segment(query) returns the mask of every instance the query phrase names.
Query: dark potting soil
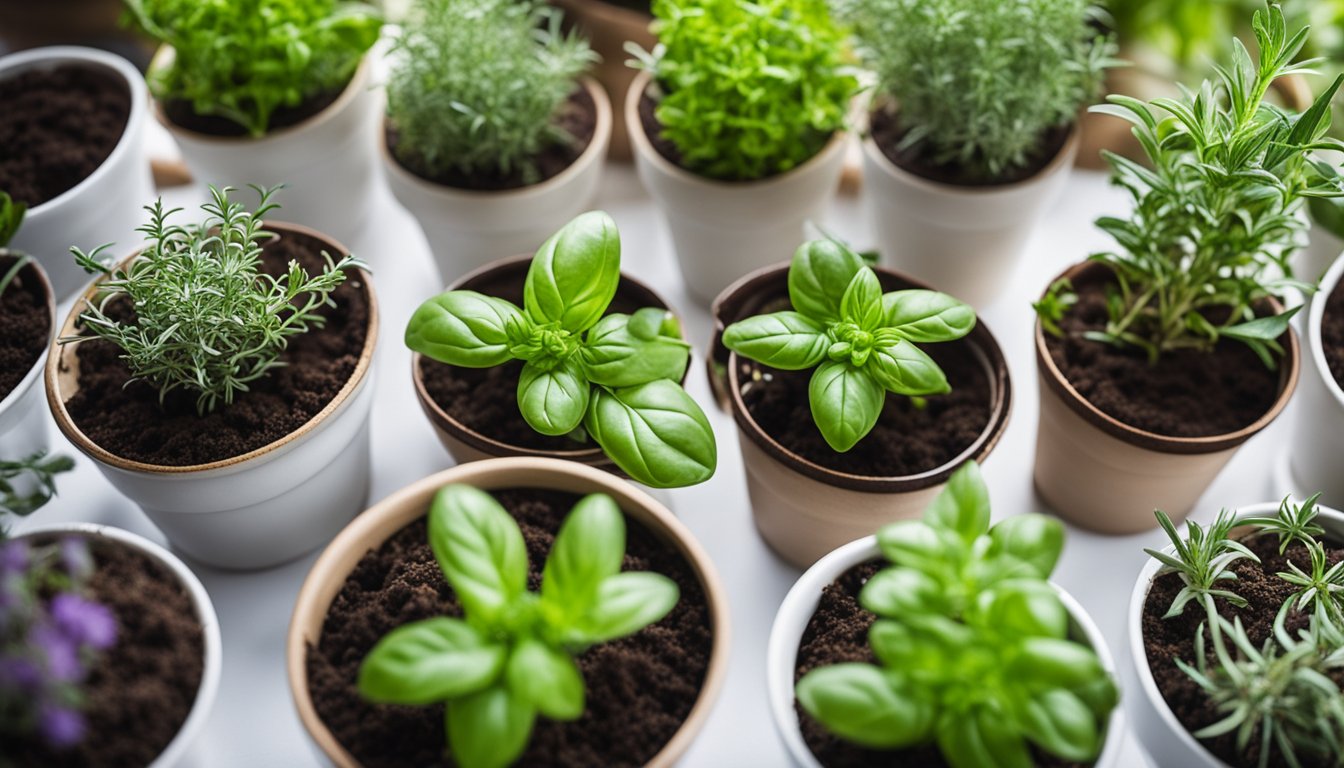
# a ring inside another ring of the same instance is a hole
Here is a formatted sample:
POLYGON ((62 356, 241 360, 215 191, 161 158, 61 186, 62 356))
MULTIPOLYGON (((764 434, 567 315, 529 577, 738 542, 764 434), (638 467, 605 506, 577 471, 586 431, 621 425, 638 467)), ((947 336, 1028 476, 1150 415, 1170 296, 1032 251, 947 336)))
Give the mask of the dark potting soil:
POLYGON ((890 162, 917 176, 941 183, 974 187, 1012 184, 1031 178, 1051 163, 1061 150, 1069 137, 1070 126, 1055 126, 1041 137, 1037 148, 1024 166, 1006 170, 1002 176, 990 178, 956 163, 934 163, 924 157, 919 145, 903 148, 899 145, 907 132, 892 109, 878 109, 870 113, 870 133, 875 143, 890 162))
POLYGON ((130 115, 131 99, 129 88, 115 73, 101 66, 71 63, 48 68, 31 68, 0 79, 0 155, 0 189, 31 208, 53 199, 82 182, 107 160, 123 135, 130 115))
POLYGON ((1340 386, 1344 388, 1344 281, 1341 281, 1330 294, 1323 314, 1321 331, 1323 350, 1332 376, 1340 386))
POLYGON ((836 453, 825 440, 811 415, 808 390, 812 371, 781 371, 741 358, 742 399, 753 421, 785 448, 811 462, 841 472, 872 477, 899 477, 921 473, 946 465, 971 446, 984 431, 991 417, 991 384, 969 341, 965 340, 922 347, 944 370, 952 390, 950 394, 928 397, 922 409, 909 398, 888 393, 881 416, 871 432, 846 453, 836 453))
MULTIPOLYGON (((713 632, 706 598, 690 566, 678 552, 635 521, 627 518, 628 538, 623 570, 655 571, 674 579, 681 591, 681 600, 666 618, 632 636, 593 647, 578 658, 587 694, 585 713, 569 724, 538 718, 527 750, 515 765, 572 768, 643 766, 676 732, 692 709, 708 669, 713 632)), ((377 641, 396 626, 438 616, 462 616, 461 608, 427 544, 427 522, 421 517, 362 558, 330 606, 317 646, 308 648, 307 667, 310 692, 317 712, 341 744, 366 768, 452 765, 445 753, 444 706, 412 707, 368 704, 356 689, 358 666, 377 641)), ((543 565, 560 524, 579 496, 530 488, 493 492, 522 528, 530 560, 529 589, 539 589, 543 565)))
POLYGON ((599 0, 605 4, 636 11, 645 15, 651 15, 651 0, 599 0))
MULTIPOLYGON (((160 406, 158 390, 143 381, 128 383, 131 375, 114 344, 98 339, 78 343, 76 350, 79 362, 79 391, 66 402, 67 411, 80 430, 97 445, 124 459, 166 466, 189 466, 240 456, 274 442, 302 427, 331 402, 354 372, 366 341, 370 312, 369 295, 359 273, 353 272, 330 296, 337 306, 320 309, 327 325, 292 338, 280 358, 285 364, 237 395, 232 405, 222 405, 204 417, 197 414, 195 394, 174 389, 160 406)), ((262 270, 271 275, 283 274, 292 258, 312 275, 325 267, 321 241, 296 233, 287 233, 264 246, 262 270)), ((108 313, 124 321, 133 316, 129 305, 108 308, 108 313)))
POLYGON ((558 175, 572 165, 588 147, 596 133, 597 109, 595 101, 586 88, 578 87, 554 117, 557 127, 572 137, 574 141, 550 145, 532 160, 540 178, 527 180, 519 170, 504 175, 499 172, 466 174, 455 172, 432 174, 424 169, 423 162, 408 150, 400 150, 398 133, 392 125, 385 125, 388 146, 393 156, 402 167, 419 177, 439 185, 468 190, 493 191, 515 189, 543 182, 558 175))
MULTIPOLYGON (((162 103, 163 115, 175 125, 184 129, 205 135, 229 138, 247 136, 249 131, 238 122, 219 115, 197 113, 189 100, 173 99, 162 103)), ((308 97, 295 106, 281 106, 272 111, 267 128, 268 133, 297 125, 320 113, 336 101, 346 89, 343 88, 322 92, 308 97)))
MULTIPOLYGON (((864 584, 885 564, 874 559, 853 567, 823 589, 819 602, 800 640, 795 663, 795 683, 813 669, 840 663, 878 663, 868 643, 868 631, 877 617, 860 606, 858 596, 864 584)), ((794 702, 804 740, 813 754, 825 768, 945 768, 948 764, 935 744, 900 750, 879 750, 862 747, 833 735, 794 702)), ((1036 765, 1042 768, 1072 768, 1077 765, 1033 749, 1036 765)))
MULTIPOLYGON (((1197 602, 1190 603, 1181 615, 1168 619, 1162 618, 1183 586, 1179 575, 1170 572, 1155 579, 1145 601, 1142 627, 1147 661, 1157 686, 1168 706, 1188 731, 1197 731, 1224 718, 1202 689, 1176 666, 1175 659, 1194 665, 1196 631, 1207 615, 1197 602)), ((1301 544, 1294 544, 1281 557, 1277 535, 1258 534, 1242 541, 1262 560, 1260 564, 1244 559, 1231 565, 1237 580, 1220 583, 1249 602, 1245 608, 1239 608, 1220 598, 1214 600, 1219 614, 1231 621, 1239 617, 1252 643, 1259 648, 1273 635, 1273 623, 1283 602, 1296 591, 1295 587, 1275 574, 1288 571, 1289 559, 1307 572, 1311 572, 1309 556, 1301 544)), ((1245 751, 1237 749, 1235 732, 1201 743, 1222 760, 1235 768, 1254 768, 1258 763, 1261 746, 1257 735, 1245 751)), ((1292 635, 1307 627, 1308 616, 1295 611, 1285 623, 1292 635)), ((1344 549, 1327 546, 1327 569, 1344 558, 1344 549)), ((1211 639, 1206 636, 1206 650, 1209 662, 1217 666, 1211 639)), ((1304 768, 1326 768, 1334 762, 1304 761, 1304 768)), ((1344 670, 1336 670, 1330 677, 1344 689, 1344 670)))
POLYGON ((1065 339, 1046 334, 1047 350, 1067 380, 1086 400, 1105 413, 1130 426, 1158 434, 1175 437, 1198 437, 1233 433, 1252 424, 1272 408, 1279 394, 1279 371, 1270 371, 1244 343, 1227 340, 1218 343, 1212 352, 1186 349, 1166 353, 1153 365, 1142 351, 1124 350, 1083 338, 1083 332, 1104 330, 1108 318, 1103 281, 1073 281, 1079 300, 1060 323, 1065 339))
MULTIPOLYGON (((50 336, 51 322, 46 302, 46 296, 33 268, 28 266, 21 269, 0 297, 0 359, 0 401, 4 400, 30 371, 47 345, 50 336)), ((17 257, 0 254, 0 280, 13 266, 17 257)))
POLYGON ((38 739, 24 739, 4 747, 5 758, 21 768, 123 768, 149 765, 174 738, 190 712, 203 679, 204 633, 189 593, 168 568, 138 551, 116 543, 96 542, 92 549, 97 570, 89 580, 90 594, 113 611, 117 624, 116 643, 93 668, 82 690, 86 698, 87 736, 70 750, 53 751, 38 739))

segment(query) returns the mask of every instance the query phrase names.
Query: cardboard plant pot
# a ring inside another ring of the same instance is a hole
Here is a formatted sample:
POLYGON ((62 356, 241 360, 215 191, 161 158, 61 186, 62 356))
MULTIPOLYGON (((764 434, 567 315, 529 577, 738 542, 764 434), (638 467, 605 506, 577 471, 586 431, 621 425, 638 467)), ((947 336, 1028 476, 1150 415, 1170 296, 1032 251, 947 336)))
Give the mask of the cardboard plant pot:
POLYGON ((673 164, 655 149, 640 119, 640 102, 651 85, 651 74, 642 71, 631 84, 624 108, 639 177, 665 218, 686 289, 698 301, 708 305, 725 288, 744 275, 790 257, 798 244, 805 240, 804 224, 819 220, 835 194, 843 168, 849 133, 840 130, 813 158, 788 171, 756 181, 729 182, 706 178, 673 164))
POLYGON ((653 19, 646 5, 644 10, 637 10, 632 6, 606 0, 552 0, 552 4, 562 9, 566 22, 570 23, 588 39, 593 51, 601 56, 601 61, 594 66, 593 74, 611 99, 613 119, 609 158, 615 161, 628 162, 633 158, 624 105, 632 82, 638 72, 626 64, 629 54, 625 48, 627 42, 633 42, 645 50, 652 50, 657 41, 650 29, 653 19))
POLYGON ((425 516, 435 494, 447 484, 464 483, 486 491, 521 488, 557 491, 582 495, 601 492, 613 498, 624 514, 678 552, 703 588, 713 636, 707 670, 690 712, 675 733, 645 765, 660 768, 675 764, 707 721, 728 672, 729 626, 727 594, 710 559, 688 530, 662 505, 628 482, 591 467, 554 459, 510 458, 470 463, 434 474, 395 493, 357 517, 320 556, 301 587, 287 637, 285 651, 289 687, 303 725, 324 764, 353 768, 360 765, 318 714, 310 688, 309 657, 320 644, 328 611, 360 559, 407 526, 425 516))
POLYGON ((65 300, 91 279, 78 265, 68 250, 74 244, 130 243, 139 240, 136 230, 143 217, 143 206, 153 202, 154 192, 150 168, 144 149, 143 133, 149 98, 142 76, 131 63, 118 56, 98 50, 67 45, 29 50, 0 58, 0 81, 30 70, 50 70, 73 65, 104 73, 127 90, 130 111, 120 137, 105 160, 88 176, 58 196, 29 208, 21 227, 10 244, 13 249, 30 254, 45 268, 58 301, 65 300))
MULTIPOLYGON (((714 336, 708 363, 712 390, 721 406, 730 411, 738 428, 738 442, 743 458, 754 522, 762 538, 777 554, 796 567, 807 568, 828 552, 848 542, 875 533, 883 524, 920 517, 954 471, 967 460, 984 461, 1006 429, 1011 409, 1012 389, 1006 361, 991 331, 980 321, 965 339, 925 348, 965 344, 988 379, 989 419, 975 440, 951 461, 918 474, 883 477, 855 474, 822 466, 790 450, 753 418, 742 395, 753 382, 755 365, 722 344, 723 330, 738 320, 784 307, 788 296, 786 263, 748 275, 723 292, 713 304, 714 336)), ((881 267, 875 269, 885 291, 928 288, 922 283, 881 267)))
MULTIPOLYGON (((363 293, 369 309, 365 341, 352 374, 328 404, 302 426, 279 439, 244 454, 205 463, 182 466, 144 463, 114 454, 85 435, 67 409, 67 402, 79 391, 78 344, 54 347, 46 363, 45 380, 48 404, 59 428, 78 450, 90 457, 113 486, 140 506, 175 547, 192 558, 221 568, 244 569, 264 568, 292 560, 325 544, 364 506, 370 480, 369 422, 374 389, 373 357, 378 331, 377 302, 369 274, 357 269, 346 279, 363 293)), ((338 242, 298 225, 267 222, 266 231, 316 238, 331 255, 348 253, 338 242)), ((76 336, 82 304, 75 304, 58 337, 76 336)), ((84 296, 90 300, 99 289, 96 282, 84 296)))
POLYGON ((1344 272, 1344 256, 1339 256, 1321 281, 1319 290, 1309 306, 1305 330, 1306 347, 1297 403, 1297 433, 1287 454, 1287 462, 1292 488, 1307 493, 1321 492, 1324 503, 1344 506, 1344 474, 1341 470, 1340 457, 1344 455, 1344 388, 1335 378, 1328 364, 1323 333, 1330 298, 1339 288, 1344 272))
POLYGON ((496 260, 517 254, 533 252, 553 233, 588 208, 599 187, 612 130, 611 104, 604 90, 592 78, 584 77, 579 82, 597 109, 594 135, 577 159, 557 175, 539 183, 515 189, 487 191, 451 187, 425 179, 403 166, 392 154, 387 144, 387 131, 380 129, 378 143, 383 171, 393 195, 421 223, 442 279, 449 281, 496 260))
MULTIPOLYGON (((767 670, 767 693, 771 715, 778 732, 797 768, 823 768, 804 740, 795 703, 795 681, 798 651, 805 632, 818 606, 823 590, 851 568, 882 557, 875 535, 870 535, 837 548, 808 568, 788 592, 777 613, 770 635, 766 658, 767 670)), ((1112 676, 1116 676, 1116 666, 1100 630, 1076 599, 1057 585, 1053 585, 1070 616, 1070 634, 1074 640, 1090 645, 1104 667, 1112 676)), ((1092 765, 1096 768, 1119 768, 1123 733, 1123 707, 1117 706, 1110 715, 1105 727, 1104 743, 1099 757, 1092 765)))
MULTIPOLYGON (((41 266, 31 259, 20 271, 5 293, 0 294, 0 309, 4 309, 8 291, 24 291, 40 297, 46 328, 41 334, 45 342, 23 372, 0 371, 0 379, 18 377, 17 383, 11 388, 0 390, 0 461, 22 460, 48 448, 48 422, 43 407, 44 391, 39 385, 46 357, 55 329, 55 300, 51 286, 41 266)), ((0 247, 0 277, 4 276, 19 255, 0 247)), ((18 329, 6 327, 5 334, 16 334, 18 329)), ((0 319, 8 314, 0 311, 0 319)))
MULTIPOLYGON (((1134 427, 1106 413, 1084 398, 1060 371, 1047 348, 1044 330, 1038 320, 1034 329, 1040 408, 1034 470, 1035 489, 1052 510, 1067 521, 1098 533, 1122 535, 1142 532, 1157 527, 1152 510, 1161 509, 1177 521, 1183 520, 1218 473, 1242 444, 1268 426, 1285 408, 1297 385, 1301 355, 1295 332, 1290 329, 1284 346, 1286 354, 1279 362, 1279 394, 1271 407, 1251 424, 1230 433, 1200 437, 1173 437, 1134 427)), ((1109 268, 1097 262, 1082 262, 1062 273, 1076 284, 1096 277, 1109 268)))

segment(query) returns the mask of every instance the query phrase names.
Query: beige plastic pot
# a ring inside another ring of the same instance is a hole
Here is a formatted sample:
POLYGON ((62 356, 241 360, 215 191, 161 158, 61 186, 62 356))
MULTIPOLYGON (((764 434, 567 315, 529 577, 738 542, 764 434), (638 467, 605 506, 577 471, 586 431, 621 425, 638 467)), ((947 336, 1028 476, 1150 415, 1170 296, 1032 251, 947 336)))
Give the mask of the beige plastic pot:
POLYGON ((520 253, 532 253, 566 223, 587 209, 599 186, 612 129, 612 113, 608 97, 596 81, 586 77, 580 83, 595 101, 597 116, 595 132, 586 149, 568 168, 546 181, 516 190, 480 191, 454 188, 428 181, 406 169, 392 157, 386 141, 386 131, 380 131, 379 144, 383 170, 393 195, 419 222, 427 238, 442 279, 446 282, 494 261, 520 253))
MULTIPOLYGON (((986 373, 991 389, 990 418, 984 430, 961 454, 944 465, 913 476, 877 477, 849 474, 818 465, 789 450, 755 422, 741 397, 751 381, 755 365, 727 349, 722 342, 723 330, 735 321, 777 308, 787 297, 787 263, 753 273, 724 291, 713 305, 714 334, 709 361, 711 386, 721 407, 730 410, 736 422, 755 525, 765 542, 788 563, 806 569, 825 554, 846 543, 875 533, 882 525, 902 519, 918 519, 955 470, 969 459, 983 463, 1005 431, 1011 410, 1011 385, 1006 361, 990 330, 980 321, 966 339, 950 343, 967 345, 974 351, 986 373)), ((877 268, 883 291, 928 287, 898 273, 877 268)))
POLYGON ((613 161, 626 162, 631 161, 632 153, 624 106, 628 92, 637 72, 625 63, 631 56, 625 49, 626 43, 631 42, 646 50, 652 50, 657 41, 650 29, 652 15, 603 0, 552 0, 552 4, 562 9, 566 20, 588 39, 592 48, 602 59, 594 68, 594 76, 610 97, 613 115, 612 135, 608 157, 613 161))
POLYGON ((689 747, 708 719, 728 672, 729 626, 727 594, 711 561, 692 534, 663 506, 631 484, 598 469, 566 461, 532 458, 507 458, 467 464, 437 473, 398 491, 357 517, 320 556, 302 585, 287 636, 285 653, 290 689, 303 726, 325 762, 343 768, 356 768, 360 764, 348 753, 317 714, 309 692, 307 672, 307 650, 319 643, 327 611, 359 559, 411 522, 425 515, 433 496, 445 485, 462 482, 487 491, 508 488, 535 488, 582 494, 600 492, 611 496, 627 516, 639 522, 682 554, 698 577, 707 600, 713 638, 709 666, 696 701, 680 729, 645 766, 657 768, 672 766, 689 747))
MULTIPOLYGON (((43 408, 44 392, 39 383, 48 353, 44 349, 12 391, 0 399, 0 461, 22 460, 49 448, 47 416, 43 408)), ((36 261, 29 261, 6 290, 10 291, 29 290, 34 285, 44 297, 47 309, 49 345, 55 329, 55 301, 52 289, 44 271, 36 261)), ((12 263, 3 258, 20 255, 0 248, 0 278, 12 263)), ((27 493, 33 489, 17 488, 18 493, 27 493)))
MULTIPOLYGON (((1034 330, 1040 403, 1034 474, 1035 488, 1045 502, 1061 517, 1078 526, 1104 534, 1125 535, 1147 531, 1157 526, 1152 511, 1160 508, 1178 522, 1188 516, 1194 504, 1240 446, 1271 423, 1286 406, 1296 386, 1300 367, 1300 352, 1296 334, 1290 329, 1285 348, 1286 354, 1281 363, 1280 395, 1271 408, 1252 424, 1233 433, 1203 437, 1172 437, 1135 428, 1105 413, 1086 400, 1064 377, 1047 349, 1044 332, 1038 320, 1034 330)), ((1068 277, 1075 285, 1105 278, 1107 267, 1095 262, 1085 262, 1069 268, 1059 277, 1068 277)))
POLYGON ((1320 491, 1324 502, 1336 506, 1344 506, 1344 473, 1341 469, 1341 458, 1344 454, 1344 390, 1331 372, 1325 353, 1322 326, 1329 298, 1339 285, 1344 274, 1344 256, 1338 256, 1320 283, 1320 289, 1310 304, 1305 330, 1306 350, 1297 404, 1297 431, 1287 455, 1291 488, 1280 489, 1308 495, 1320 491))
MULTIPOLYGON (((326 407, 304 425, 280 439, 243 455, 199 465, 165 466, 129 460, 110 452, 85 435, 66 410, 66 403, 79 389, 79 360, 74 345, 58 346, 49 354, 45 374, 47 402, 60 430, 78 450, 91 458, 110 483, 139 506, 175 547, 196 560, 227 569, 254 569, 280 565, 327 543, 365 504, 370 480, 369 418, 374 389, 371 371, 378 332, 377 299, 368 274, 360 269, 352 279, 362 286, 369 304, 369 320, 365 344, 350 379, 326 407)), ((337 242, 302 226, 267 222, 267 231, 300 233, 323 241, 332 256, 349 252, 337 242)), ((60 337, 76 335, 81 304, 75 306, 61 328, 60 337)), ((94 298, 97 283, 85 295, 86 300, 94 298)))
POLYGON ((685 286, 692 297, 708 306, 723 289, 744 275, 790 257, 798 244, 805 240, 804 224, 819 220, 835 194, 843 168, 849 133, 840 130, 812 159, 787 172, 760 181, 730 182, 711 180, 683 169, 664 158, 652 145, 639 118, 639 101, 652 82, 649 72, 638 74, 627 96, 625 107, 638 176, 665 217, 685 286))

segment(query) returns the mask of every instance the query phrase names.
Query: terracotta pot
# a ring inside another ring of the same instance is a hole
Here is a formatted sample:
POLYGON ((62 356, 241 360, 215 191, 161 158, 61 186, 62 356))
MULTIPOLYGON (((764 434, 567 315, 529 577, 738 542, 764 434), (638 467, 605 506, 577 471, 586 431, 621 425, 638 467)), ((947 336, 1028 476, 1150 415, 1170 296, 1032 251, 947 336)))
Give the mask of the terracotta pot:
POLYGON ((602 0, 551 0, 552 4, 562 9, 566 20, 588 39, 593 50, 602 57, 593 70, 594 75, 610 97, 614 116, 609 156, 613 161, 630 162, 632 154, 624 107, 627 94, 637 71, 626 64, 631 55, 625 50, 626 43, 631 42, 646 50, 652 50, 657 41, 649 28, 654 18, 649 14, 602 0))
MULTIPOLYGON (((96 444, 80 430, 66 409, 66 403, 79 389, 79 358, 71 345, 54 347, 47 360, 45 379, 48 404, 60 430, 78 450, 91 458, 110 483, 142 508, 174 546, 195 559, 222 568, 249 569, 268 567, 292 560, 326 543, 364 506, 370 479, 369 420, 374 388, 371 371, 378 332, 377 300, 368 274, 360 269, 351 279, 361 282, 370 307, 366 342, 351 378, 325 408, 304 425, 279 440, 242 455, 198 465, 164 466, 125 459, 96 444)), ((324 241, 327 252, 344 255, 348 251, 336 241, 301 226, 268 222, 267 231, 299 233, 324 241)), ((76 304, 61 328, 60 337, 76 335, 81 304, 76 304)), ((93 299, 98 283, 87 291, 84 299, 93 299)))
MULTIPOLYGON (((738 443, 742 453, 755 525, 766 543, 787 562, 802 569, 810 566, 825 554, 850 541, 875 533, 882 525, 898 520, 919 518, 953 472, 968 459, 983 463, 1006 429, 1011 409, 1011 382, 1004 357, 990 330, 981 321, 962 343, 970 345, 985 370, 991 389, 990 419, 982 432, 962 454, 944 465, 913 476, 877 477, 849 474, 818 465, 789 450, 754 421, 742 398, 748 362, 722 345, 722 333, 730 323, 761 313, 787 297, 787 263, 753 273, 723 292, 713 305, 714 334, 709 361, 711 385, 721 406, 731 411, 738 428, 738 443)), ((880 268, 876 269, 884 291, 929 287, 898 273, 880 268)))
POLYGON ((1344 507, 1344 474, 1341 470, 1340 457, 1344 455, 1344 390, 1331 372, 1325 353, 1322 326, 1329 297, 1344 276, 1344 256, 1338 256, 1320 283, 1320 289, 1310 304, 1305 327, 1306 349, 1297 405, 1297 431, 1287 451, 1290 487, 1280 490, 1305 495, 1321 491, 1323 503, 1344 507))
MULTIPOLYGON (((44 398, 43 388, 36 384, 41 378, 48 352, 44 349, 14 389, 0 399, 0 461, 20 460, 49 449, 48 424, 42 405, 44 398)), ((46 297, 49 344, 55 330, 55 298, 46 274, 35 260, 30 260, 15 279, 36 282, 46 297)), ((0 256, 22 256, 12 251, 0 248, 0 256)), ((21 493, 31 492, 34 488, 23 487, 15 489, 21 493)), ((7 267, 0 267, 0 278, 7 271, 7 267)), ((8 290, 18 290, 12 282, 8 290)))
POLYGON ((342 768, 355 768, 360 764, 342 747, 316 712, 308 689, 307 650, 318 643, 328 609, 359 560, 409 523, 425 515, 433 497, 441 487, 453 483, 466 483, 486 491, 509 488, 534 488, 584 494, 599 492, 610 495, 625 513, 678 550, 696 572, 705 593, 714 637, 708 670, 692 711, 671 740, 645 765, 655 767, 672 766, 689 747, 707 720, 728 672, 729 626, 727 594, 711 561, 689 531, 659 503, 629 483, 592 467, 552 459, 512 458, 470 463, 434 474, 395 493, 357 517, 320 556, 301 587, 287 637, 285 651, 289 686, 306 732, 326 760, 342 768))
MULTIPOLYGON (((1038 320, 1034 328, 1040 404, 1034 476, 1035 488, 1045 502, 1061 517, 1078 526, 1101 533, 1122 535, 1143 532, 1157 527, 1152 510, 1161 509, 1178 522, 1188 516, 1196 501, 1239 447, 1271 423, 1286 406, 1299 378, 1300 354, 1296 334, 1290 329, 1281 366, 1280 395, 1271 408, 1251 425, 1232 433, 1202 437, 1171 437, 1136 428, 1106 414, 1084 398, 1065 378, 1047 350, 1044 332, 1038 320)), ((1096 262, 1083 262, 1062 273, 1076 284, 1103 277, 1108 267, 1096 262)))
POLYGON ((482 191, 455 188, 428 181, 406 169, 390 154, 385 130, 380 130, 378 142, 385 177, 394 196, 417 220, 424 231, 442 279, 447 282, 493 261, 524 252, 535 252, 552 234, 588 208, 598 189, 612 129, 611 105, 605 93, 591 77, 580 81, 595 102, 597 119, 594 136, 582 154, 563 172, 540 183, 514 190, 482 191))
POLYGON ((625 106, 638 176, 666 219, 683 280, 690 295, 707 306, 725 288, 744 275, 790 257, 798 244, 805 240, 804 224, 819 220, 835 194, 844 163, 849 134, 841 130, 813 158, 787 172, 758 181, 728 182, 709 179, 680 168, 663 157, 652 145, 639 119, 639 101, 652 80, 649 72, 641 72, 632 83, 625 106))

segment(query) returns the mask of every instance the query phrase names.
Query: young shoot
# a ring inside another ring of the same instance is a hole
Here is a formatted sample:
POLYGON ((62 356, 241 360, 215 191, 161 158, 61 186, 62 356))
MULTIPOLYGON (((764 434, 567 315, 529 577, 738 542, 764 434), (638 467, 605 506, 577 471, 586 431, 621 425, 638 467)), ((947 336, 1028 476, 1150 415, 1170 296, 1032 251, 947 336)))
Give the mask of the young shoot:
POLYGON ((1303 570, 1293 560, 1288 560, 1289 572, 1278 572, 1278 577, 1299 588, 1287 604, 1293 606, 1296 610, 1313 614, 1320 620, 1327 620, 1339 626, 1344 626, 1344 559, 1331 566, 1327 564, 1327 555, 1324 547, 1319 541, 1313 540, 1306 547, 1310 561, 1310 572, 1303 570))
POLYGON ((1155 513, 1157 520, 1168 537, 1175 551, 1174 556, 1152 548, 1144 551, 1163 564, 1157 575, 1176 573, 1185 585, 1176 596, 1164 618, 1181 615, 1189 602, 1198 599, 1210 617, 1217 615, 1213 598, 1222 597, 1234 605, 1244 607, 1248 602, 1233 591, 1218 588, 1220 582, 1237 579, 1236 574, 1230 570, 1231 564, 1245 557, 1259 563, 1259 558, 1243 544, 1228 535, 1236 524, 1234 512, 1222 508, 1213 524, 1206 528, 1193 521, 1187 521, 1187 537, 1182 539, 1170 518, 1160 510, 1155 513))
POLYGON ((1279 554, 1283 555, 1294 541, 1309 547, 1316 543, 1317 538, 1325 534, 1324 529, 1315 522, 1318 515, 1317 503, 1321 494, 1317 493, 1299 505, 1291 502, 1288 496, 1282 500, 1274 517, 1252 517, 1245 520, 1245 524, 1256 526, 1260 532, 1277 534, 1279 540, 1279 554))

